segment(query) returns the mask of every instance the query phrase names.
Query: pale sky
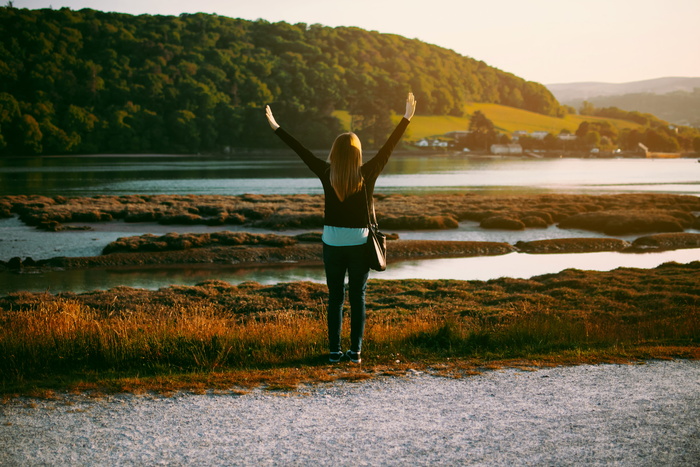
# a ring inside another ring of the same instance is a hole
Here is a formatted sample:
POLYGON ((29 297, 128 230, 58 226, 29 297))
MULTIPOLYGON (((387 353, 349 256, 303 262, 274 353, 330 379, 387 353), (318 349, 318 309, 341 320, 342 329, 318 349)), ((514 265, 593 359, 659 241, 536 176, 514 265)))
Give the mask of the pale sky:
POLYGON ((418 39, 447 48, 528 80, 546 84, 591 81, 619 83, 670 76, 683 77, 700 77, 700 0, 479 0, 343 0, 94 0, 14 0, 16 8, 55 8, 68 7, 74 10, 85 8, 134 14, 174 15, 201 12, 251 20, 262 19, 272 22, 319 24, 330 26, 351 26, 418 39))

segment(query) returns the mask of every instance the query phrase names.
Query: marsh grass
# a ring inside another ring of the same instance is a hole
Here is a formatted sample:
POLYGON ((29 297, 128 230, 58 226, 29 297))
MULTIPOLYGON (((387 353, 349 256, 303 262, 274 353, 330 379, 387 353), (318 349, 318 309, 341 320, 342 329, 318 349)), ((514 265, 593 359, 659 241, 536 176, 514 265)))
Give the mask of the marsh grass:
MULTIPOLYGON (((689 228, 698 228, 700 221, 693 213, 700 210, 700 198, 688 195, 654 194, 582 195, 562 194, 495 196, 467 194, 377 195, 377 214, 381 224, 393 229, 454 229, 464 220, 478 221, 487 227, 516 229, 539 228, 563 222, 565 226, 604 232, 679 232, 689 228)), ((120 220, 127 222, 157 222, 163 224, 203 224, 216 226, 239 225, 276 230, 321 228, 323 221, 323 199, 321 195, 247 195, 235 196, 193 195, 136 195, 84 197, 0 196, 0 216, 18 215, 25 224, 48 230, 62 230, 67 223, 87 224, 120 220)))
POLYGON ((495 365, 537 365, 629 360, 637 358, 700 357, 700 262, 687 265, 668 264, 652 270, 622 269, 610 272, 570 271, 524 280, 504 278, 492 281, 370 281, 368 303, 369 311, 362 367, 326 363, 326 325, 323 298, 326 292, 322 284, 294 283, 265 286, 251 282, 236 286, 213 280, 194 287, 171 287, 155 291, 121 288, 110 291, 60 295, 17 293, 0 299, 0 393, 49 394, 55 390, 109 392, 239 390, 262 385, 270 390, 295 388, 304 383, 342 379, 357 381, 380 374, 402 374, 410 368, 450 376, 475 373, 495 365))

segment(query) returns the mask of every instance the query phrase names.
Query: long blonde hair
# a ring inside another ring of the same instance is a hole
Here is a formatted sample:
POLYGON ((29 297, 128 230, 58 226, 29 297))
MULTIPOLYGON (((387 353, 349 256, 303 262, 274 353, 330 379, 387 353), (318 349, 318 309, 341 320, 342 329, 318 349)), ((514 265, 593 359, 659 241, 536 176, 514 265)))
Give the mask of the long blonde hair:
POLYGON ((336 194, 340 201, 344 201, 347 197, 360 190, 362 186, 363 179, 361 171, 362 161, 362 155, 361 142, 355 133, 350 132, 341 134, 335 139, 328 158, 330 165, 330 180, 336 194))

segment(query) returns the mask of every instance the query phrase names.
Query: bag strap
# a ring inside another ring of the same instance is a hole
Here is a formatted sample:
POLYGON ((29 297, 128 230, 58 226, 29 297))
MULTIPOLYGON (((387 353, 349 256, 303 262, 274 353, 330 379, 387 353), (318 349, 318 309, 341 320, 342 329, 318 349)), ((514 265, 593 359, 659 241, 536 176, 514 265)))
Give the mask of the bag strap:
POLYGON ((370 214, 370 197, 369 199, 366 183, 363 182, 363 186, 365 194, 367 210, 368 216, 367 215, 368 221, 368 226, 373 226, 371 225, 377 226, 376 214, 373 201, 371 204, 371 217, 370 214))

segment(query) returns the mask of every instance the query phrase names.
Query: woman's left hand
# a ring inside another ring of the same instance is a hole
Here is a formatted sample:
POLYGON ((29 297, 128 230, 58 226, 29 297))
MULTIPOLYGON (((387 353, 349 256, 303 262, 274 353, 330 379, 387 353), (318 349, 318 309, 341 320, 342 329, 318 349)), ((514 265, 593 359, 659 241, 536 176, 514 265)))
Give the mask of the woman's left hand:
POLYGON ((415 112, 417 102, 412 92, 409 92, 408 95, 406 102, 406 108, 405 112, 404 117, 405 118, 410 121, 415 112))
POLYGON ((266 105, 266 117, 270 126, 271 127, 273 131, 277 130, 280 126, 276 121, 269 106, 270 105, 266 105))

